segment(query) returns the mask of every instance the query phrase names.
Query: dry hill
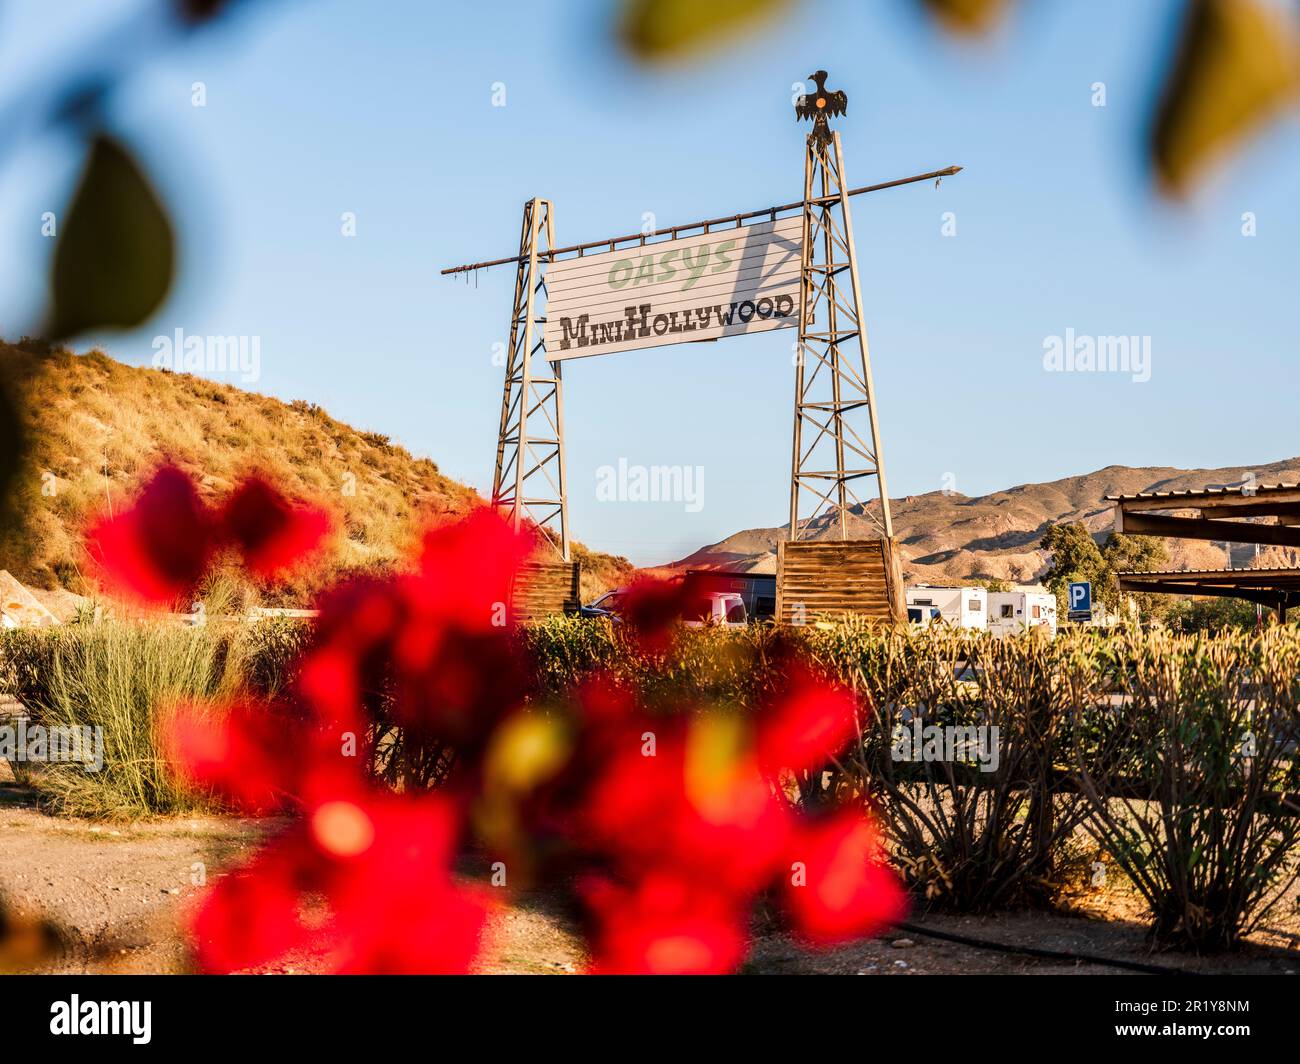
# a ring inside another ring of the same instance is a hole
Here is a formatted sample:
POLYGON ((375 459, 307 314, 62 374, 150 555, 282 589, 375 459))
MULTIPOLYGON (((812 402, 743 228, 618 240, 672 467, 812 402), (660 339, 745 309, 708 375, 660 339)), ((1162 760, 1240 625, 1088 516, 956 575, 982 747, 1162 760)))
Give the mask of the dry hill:
MULTIPOLYGON (((481 501, 473 489, 442 474, 430 459, 415 457, 380 433, 357 430, 329 416, 318 406, 301 401, 288 403, 188 374, 125 365, 96 350, 84 355, 28 341, 0 345, 0 371, 16 393, 29 445, 13 494, 12 518, 0 533, 0 566, 31 587, 49 592, 88 592, 79 537, 87 515, 101 507, 122 504, 143 474, 163 459, 171 459, 196 477, 209 495, 219 495, 249 469, 267 473, 290 494, 323 502, 337 513, 342 532, 331 562, 277 596, 280 602, 301 602, 318 586, 348 571, 388 567, 405 554, 424 522, 448 518, 481 501)), ((622 579, 631 568, 625 560, 578 549, 586 590, 591 594, 622 579)))

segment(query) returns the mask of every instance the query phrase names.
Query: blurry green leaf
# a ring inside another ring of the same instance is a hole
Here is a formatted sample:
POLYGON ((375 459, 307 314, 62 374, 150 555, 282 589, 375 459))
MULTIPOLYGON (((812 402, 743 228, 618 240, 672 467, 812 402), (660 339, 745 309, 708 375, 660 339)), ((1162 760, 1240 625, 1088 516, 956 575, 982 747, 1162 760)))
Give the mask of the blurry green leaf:
POLYGON ((1300 62, 1295 31, 1280 14, 1253 0, 1192 0, 1180 45, 1153 128, 1150 148, 1157 176, 1167 193, 1185 195, 1207 166, 1279 113, 1293 98, 1300 80, 1300 62))
POLYGON ((659 0, 625 0, 621 34, 628 48, 643 59, 666 59, 723 43, 725 37, 745 34, 790 7, 793 0, 659 0))
POLYGON ((922 0, 925 7, 951 31, 971 35, 984 33, 999 20, 1007 5, 1007 0, 922 0))
POLYGON ((134 326, 148 317, 159 305, 170 287, 174 259, 173 236, 169 218, 133 159, 115 140, 99 135, 91 146, 87 165, 64 223, 54 260, 52 284, 53 306, 47 336, 59 340, 92 328, 134 326))

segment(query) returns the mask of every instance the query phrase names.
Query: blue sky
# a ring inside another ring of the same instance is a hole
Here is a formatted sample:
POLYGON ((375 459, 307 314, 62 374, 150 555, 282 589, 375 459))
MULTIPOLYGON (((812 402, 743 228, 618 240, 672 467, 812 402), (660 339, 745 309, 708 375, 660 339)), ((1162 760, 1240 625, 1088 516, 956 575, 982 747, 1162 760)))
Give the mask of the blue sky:
MULTIPOLYGON (((93 338, 122 361, 146 364, 160 332, 260 336, 263 372, 255 390, 316 402, 352 425, 386 433, 482 491, 489 488, 502 381, 492 346, 506 339, 513 273, 501 267, 467 282, 438 276, 440 267, 512 254, 526 197, 553 199, 559 244, 636 231, 647 211, 663 226, 798 198, 804 134, 790 108, 792 84, 820 66, 851 99, 841 130, 849 179, 859 185, 960 163, 959 177, 856 198, 854 216, 887 470, 894 496, 954 486, 968 495, 1120 464, 1206 466, 1264 463, 1300 453, 1293 410, 1298 368, 1295 192, 1300 146, 1294 121, 1251 145, 1188 210, 1173 210, 1151 196, 1139 146, 1150 100, 1166 63, 1177 2, 1028 5, 997 38, 973 50, 942 37, 901 1, 812 0, 768 33, 691 66, 645 72, 611 46, 609 5, 591 2, 450 4, 281 0, 143 67, 114 100, 114 127, 147 163, 179 226, 183 269, 172 297, 152 322, 132 333, 93 338), (1045 372, 1043 339, 1065 333, 1151 336, 1151 379, 1045 372), (356 212, 357 236, 340 235, 342 212, 356 212), (205 82, 207 106, 191 106, 193 82, 205 82), (1092 83, 1105 82, 1107 107, 1092 106, 1092 83), (492 107, 492 83, 505 83, 506 107, 492 107), (1240 233, 1245 211, 1256 215, 1257 236, 1240 233), (941 235, 944 212, 956 214, 956 236, 941 235)), ((572 534, 641 563, 667 561, 742 528, 781 523, 788 507, 792 387, 789 332, 571 361, 565 373, 572 534), (704 467, 704 505, 598 502, 597 468, 618 463, 704 467)), ((36 321, 53 241, 40 236, 40 214, 63 207, 80 166, 75 143, 49 133, 0 145, 0 333, 13 338, 36 321)), ((9 0, 0 7, 0 100, 7 104, 78 56, 97 31, 138 2, 9 0)))

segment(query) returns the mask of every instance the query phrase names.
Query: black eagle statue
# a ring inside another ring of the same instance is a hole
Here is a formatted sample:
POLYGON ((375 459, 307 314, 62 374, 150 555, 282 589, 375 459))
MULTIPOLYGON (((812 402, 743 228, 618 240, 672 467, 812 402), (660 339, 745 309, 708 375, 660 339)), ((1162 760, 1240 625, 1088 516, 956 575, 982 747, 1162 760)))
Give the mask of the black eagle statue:
POLYGON ((831 140, 831 133, 828 124, 828 117, 847 114, 847 95, 842 91, 829 91, 824 87, 828 72, 819 70, 808 76, 816 84, 817 90, 815 94, 799 96, 795 104, 797 119, 811 119, 813 123, 812 139, 825 147, 831 140))

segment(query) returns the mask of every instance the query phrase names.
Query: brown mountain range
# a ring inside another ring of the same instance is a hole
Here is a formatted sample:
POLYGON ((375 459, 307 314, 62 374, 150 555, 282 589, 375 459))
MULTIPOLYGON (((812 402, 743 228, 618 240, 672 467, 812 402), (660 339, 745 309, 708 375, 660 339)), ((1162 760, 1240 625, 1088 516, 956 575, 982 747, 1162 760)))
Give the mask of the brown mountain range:
MULTIPOLYGON (((1038 544, 1053 523, 1081 521, 1100 542, 1111 528, 1114 509, 1104 501, 1106 495, 1238 485, 1253 477, 1256 484, 1300 481, 1300 456, 1262 465, 1189 470, 1170 467, 1110 466, 1094 472, 1039 484, 1025 484, 978 497, 938 491, 892 499, 892 513, 906 582, 936 584, 973 583, 995 579, 1019 583, 1037 582, 1048 567, 1048 557, 1038 544)), ((748 529, 705 547, 665 568, 725 568, 749 572, 775 572, 777 543, 786 535, 785 527, 748 529)), ((1228 550, 1220 543, 1169 540, 1167 544, 1173 569, 1216 568, 1228 564, 1228 550)), ((874 538, 880 534, 874 522, 859 511, 849 517, 849 538, 874 538)), ((1254 547, 1233 547, 1231 563, 1240 567, 1252 563, 1254 547)), ((1296 564, 1295 552, 1272 547, 1267 555, 1280 564, 1296 564)), ((826 520, 814 526, 813 538, 827 538, 835 532, 826 520)), ((867 512, 878 514, 879 502, 873 502, 867 512)))

